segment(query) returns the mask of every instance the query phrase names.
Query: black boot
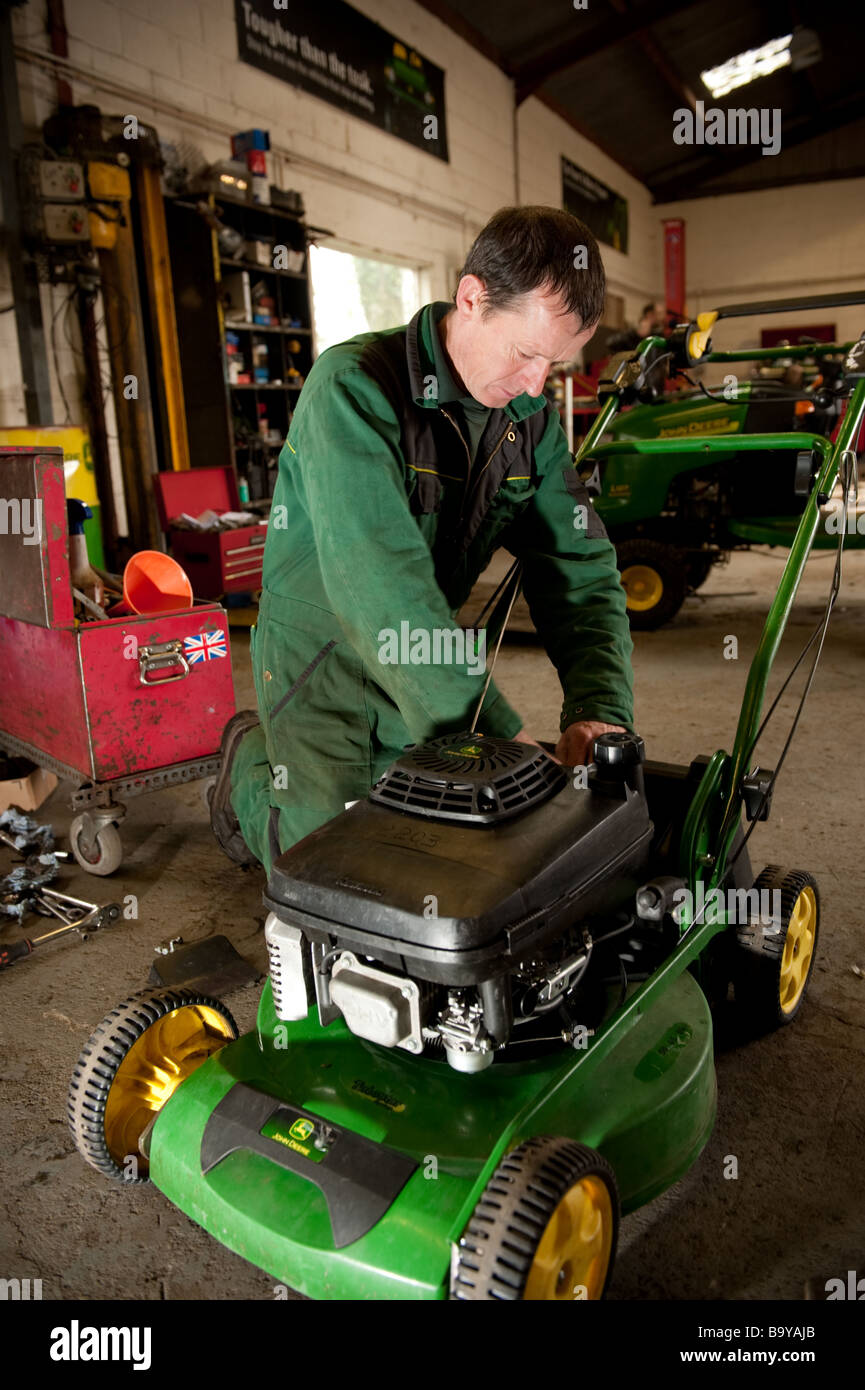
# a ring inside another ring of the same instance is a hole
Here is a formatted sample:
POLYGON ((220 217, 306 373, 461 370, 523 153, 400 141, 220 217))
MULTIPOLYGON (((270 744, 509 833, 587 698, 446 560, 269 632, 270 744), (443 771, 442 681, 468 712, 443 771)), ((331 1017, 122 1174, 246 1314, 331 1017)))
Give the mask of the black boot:
POLYGON ((230 802, 231 780, 231 769, 237 749, 246 733, 260 723, 257 711, 245 710, 235 714, 225 727, 221 742, 222 764, 214 786, 208 792, 212 828, 218 843, 227 856, 234 862, 244 867, 260 864, 259 860, 254 856, 245 843, 239 822, 230 802))

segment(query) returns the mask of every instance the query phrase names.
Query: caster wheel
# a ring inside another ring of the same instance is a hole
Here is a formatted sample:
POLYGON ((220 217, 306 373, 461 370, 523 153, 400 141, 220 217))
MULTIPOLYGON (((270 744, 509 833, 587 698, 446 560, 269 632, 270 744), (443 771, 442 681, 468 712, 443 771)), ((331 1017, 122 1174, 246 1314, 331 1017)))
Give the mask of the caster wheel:
POLYGON ((478 1203, 460 1241, 451 1280, 450 1299, 465 1301, 506 1300, 601 1300, 610 1279, 618 1232, 619 1202, 614 1172, 600 1153, 568 1139, 544 1136, 529 1139, 502 1159, 478 1203))
POLYGON ((83 817, 76 817, 72 822, 70 829, 70 842, 72 851, 78 864, 89 873, 99 876, 106 876, 115 872, 122 862, 123 853, 121 837, 117 828, 113 823, 107 823, 101 826, 96 834, 96 850, 86 851, 82 841, 83 817))
POLYGON ((733 982, 736 1003, 751 1028, 764 1033, 792 1023, 800 1011, 811 976, 818 942, 820 906, 817 883, 810 873, 768 865, 753 884, 763 902, 763 891, 768 891, 773 918, 770 924, 749 922, 737 929, 734 955, 733 982))
POLYGON ((122 1181, 139 1183, 149 1180, 149 1159, 138 1145, 144 1133, 176 1088, 211 1055, 239 1036, 232 1014, 219 1000, 190 989, 154 989, 132 996, 108 1015, 91 1036, 80 1055, 70 1083, 66 1113, 76 1147, 87 1162, 107 1176, 122 1181))

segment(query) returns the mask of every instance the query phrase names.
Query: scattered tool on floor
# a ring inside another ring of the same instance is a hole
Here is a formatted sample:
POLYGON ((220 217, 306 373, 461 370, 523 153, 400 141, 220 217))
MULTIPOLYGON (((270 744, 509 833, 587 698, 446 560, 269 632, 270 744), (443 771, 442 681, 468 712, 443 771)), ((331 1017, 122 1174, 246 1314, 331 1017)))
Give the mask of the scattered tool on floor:
POLYGON ((9 809, 0 814, 0 841, 18 852, 26 854, 51 852, 54 848, 54 838, 53 827, 47 824, 38 825, 34 819, 13 809, 9 809))
POLYGON ((0 882, 0 917, 7 917, 22 921, 35 897, 49 884, 57 878, 58 866, 52 854, 29 857, 24 863, 15 867, 0 882))
POLYGON ((91 933, 118 920, 121 915, 121 906, 117 903, 102 905, 87 902, 42 886, 28 901, 30 907, 46 916, 52 916, 60 919, 61 924, 39 935, 0 946, 0 968, 12 965, 18 960, 32 953, 35 948, 72 932, 77 932, 83 941, 91 933))

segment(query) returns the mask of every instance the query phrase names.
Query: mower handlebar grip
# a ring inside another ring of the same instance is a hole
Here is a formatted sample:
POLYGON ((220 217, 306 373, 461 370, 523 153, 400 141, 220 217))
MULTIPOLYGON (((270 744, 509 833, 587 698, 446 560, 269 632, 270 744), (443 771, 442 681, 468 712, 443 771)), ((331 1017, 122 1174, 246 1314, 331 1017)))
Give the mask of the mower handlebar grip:
POLYGON ((7 945, 0 946, 0 968, 11 965, 17 960, 31 954, 33 949, 32 944, 27 938, 7 945))

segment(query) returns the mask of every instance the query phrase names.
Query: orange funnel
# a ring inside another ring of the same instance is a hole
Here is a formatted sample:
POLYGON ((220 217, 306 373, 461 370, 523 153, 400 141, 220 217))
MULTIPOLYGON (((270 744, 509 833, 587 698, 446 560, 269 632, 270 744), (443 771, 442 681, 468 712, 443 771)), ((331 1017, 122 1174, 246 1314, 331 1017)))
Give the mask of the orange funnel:
POLYGON ((193 593, 191 583, 184 569, 171 557, 161 552, 143 550, 134 554, 127 563, 123 576, 123 593, 125 606, 138 614, 152 614, 193 607, 193 593))

